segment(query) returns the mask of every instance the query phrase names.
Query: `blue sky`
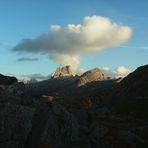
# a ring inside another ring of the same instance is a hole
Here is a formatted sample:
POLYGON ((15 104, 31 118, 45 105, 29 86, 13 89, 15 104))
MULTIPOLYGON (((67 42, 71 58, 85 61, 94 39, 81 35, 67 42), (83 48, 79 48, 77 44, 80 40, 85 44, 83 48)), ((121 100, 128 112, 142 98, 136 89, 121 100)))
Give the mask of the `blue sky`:
POLYGON ((55 70, 58 65, 57 63, 48 59, 48 54, 26 53, 22 53, 12 52, 11 49, 20 42, 23 38, 35 38, 41 34, 48 31, 52 24, 57 24, 62 26, 66 26, 68 24, 78 24, 82 21, 85 16, 90 16, 94 15, 98 16, 107 17, 111 19, 112 21, 123 24, 130 27, 133 31, 132 37, 129 42, 120 46, 113 48, 107 49, 100 53, 96 54, 81 54, 81 67, 85 69, 89 69, 95 67, 110 67, 112 70, 119 66, 124 66, 130 69, 134 69, 139 66, 148 63, 148 1, 146 0, 137 1, 133 0, 126 0, 122 1, 116 0, 54 0, 12 0, 14 1, 6 0, 1 0, 0 3, 0 69, 0 73, 7 74, 13 74, 20 78, 20 75, 31 74, 39 73, 43 75, 47 75, 55 70), (38 58, 38 61, 29 61, 19 62, 16 60, 22 57, 27 57, 38 58))

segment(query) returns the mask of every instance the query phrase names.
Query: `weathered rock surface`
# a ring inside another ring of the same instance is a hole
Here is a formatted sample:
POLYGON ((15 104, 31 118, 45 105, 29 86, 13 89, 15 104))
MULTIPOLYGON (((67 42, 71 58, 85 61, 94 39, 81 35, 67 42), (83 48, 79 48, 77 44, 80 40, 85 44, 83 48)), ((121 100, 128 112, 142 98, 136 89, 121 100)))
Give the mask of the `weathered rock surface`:
POLYGON ((78 148, 84 147, 89 148, 96 148, 99 146, 104 146, 105 144, 104 140, 102 140, 102 139, 108 131, 106 127, 97 123, 90 121, 90 124, 88 121, 89 119, 88 114, 86 111, 82 110, 74 109, 76 110, 69 110, 64 107, 61 103, 56 100, 51 103, 51 110, 48 111, 44 117, 44 122, 43 124, 43 120, 38 124, 40 125, 44 125, 44 127, 39 127, 43 130, 40 132, 36 133, 37 129, 31 134, 33 135, 29 140, 29 142, 26 147, 29 148, 37 147, 41 148, 45 146, 46 147, 52 147, 63 148, 67 147, 78 148))
POLYGON ((32 126, 32 120, 34 112, 34 109, 20 105, 17 105, 9 103, 0 103, 0 147, 3 148, 23 148, 24 146, 28 135, 31 130, 32 126))
POLYGON ((95 68, 86 72, 82 75, 80 77, 78 81, 78 86, 81 86, 87 84, 85 83, 89 83, 95 81, 100 81, 105 79, 104 76, 104 75, 100 69, 99 68, 95 68))
POLYGON ((70 66, 65 66, 63 67, 57 68, 57 69, 53 74, 52 78, 59 78, 64 77, 68 77, 72 76, 72 71, 70 66))

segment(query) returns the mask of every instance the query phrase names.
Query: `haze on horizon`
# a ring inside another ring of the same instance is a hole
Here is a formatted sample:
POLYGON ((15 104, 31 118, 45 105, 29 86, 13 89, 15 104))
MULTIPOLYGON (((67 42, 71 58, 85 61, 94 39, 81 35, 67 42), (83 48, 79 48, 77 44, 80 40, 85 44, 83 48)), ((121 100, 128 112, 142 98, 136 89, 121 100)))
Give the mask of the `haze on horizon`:
POLYGON ((34 0, 28 1, 30 0, 23 1, 15 0, 12 2, 6 0, 0 2, 0 16, 1 20, 0 35, 0 60, 1 58, 0 68, 2 74, 13 75, 19 78, 26 78, 35 76, 37 77, 44 78, 54 71, 58 66, 71 65, 76 73, 80 73, 86 70, 96 67, 100 68, 109 76, 125 76, 137 67, 141 65, 147 64, 148 58, 148 28, 147 30, 148 22, 148 8, 147 10, 148 2, 144 0, 136 2, 132 0, 120 2, 116 0, 108 1, 98 0, 77 0, 71 2, 67 0, 38 0, 37 2, 34 0))

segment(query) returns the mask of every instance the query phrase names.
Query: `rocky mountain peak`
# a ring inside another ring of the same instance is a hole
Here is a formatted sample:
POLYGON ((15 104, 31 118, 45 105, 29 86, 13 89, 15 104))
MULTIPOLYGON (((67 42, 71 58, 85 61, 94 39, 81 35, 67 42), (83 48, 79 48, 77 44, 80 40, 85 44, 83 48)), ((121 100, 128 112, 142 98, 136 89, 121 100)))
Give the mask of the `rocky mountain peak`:
POLYGON ((86 72, 82 75, 80 77, 78 83, 79 86, 84 85, 87 83, 89 83, 93 81, 97 81, 104 80, 105 79, 104 75, 100 69, 99 68, 95 68, 93 69, 92 69, 86 72))
POLYGON ((68 65, 66 66, 57 68, 55 72, 53 73, 52 78, 56 78, 67 77, 72 76, 72 71, 70 66, 68 65))

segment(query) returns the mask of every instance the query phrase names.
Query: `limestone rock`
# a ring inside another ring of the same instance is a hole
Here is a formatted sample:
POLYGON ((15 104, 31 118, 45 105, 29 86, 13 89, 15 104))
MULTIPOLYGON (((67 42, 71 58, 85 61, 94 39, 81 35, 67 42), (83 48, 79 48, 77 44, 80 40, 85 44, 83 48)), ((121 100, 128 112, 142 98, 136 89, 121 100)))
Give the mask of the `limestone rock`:
POLYGON ((95 68, 86 72, 82 75, 80 77, 78 81, 78 86, 85 85, 87 83, 93 82, 94 81, 98 81, 105 80, 104 75, 100 69, 99 68, 95 68))
POLYGON ((72 71, 70 66, 66 66, 58 68, 57 68, 52 77, 53 78, 67 77, 72 76, 72 71))

